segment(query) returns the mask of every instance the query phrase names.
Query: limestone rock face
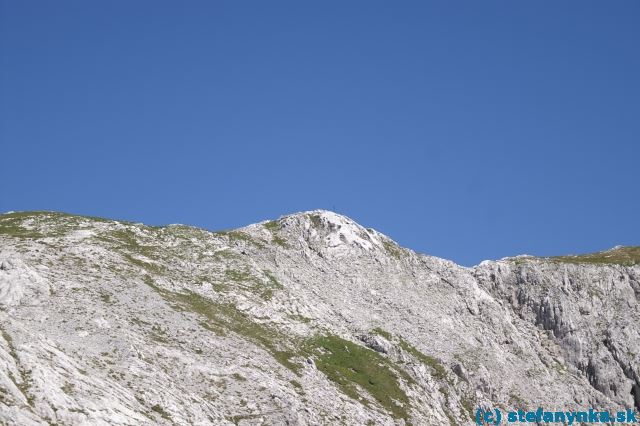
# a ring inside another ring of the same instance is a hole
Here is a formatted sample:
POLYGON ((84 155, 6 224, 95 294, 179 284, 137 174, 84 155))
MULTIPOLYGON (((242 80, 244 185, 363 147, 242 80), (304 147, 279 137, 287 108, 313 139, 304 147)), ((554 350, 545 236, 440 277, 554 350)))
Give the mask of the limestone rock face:
POLYGON ((544 259, 524 256, 483 263, 471 269, 402 248, 386 236, 335 213, 320 210, 300 213, 226 232, 212 232, 180 225, 157 227, 54 213, 13 213, 0 216, 0 425, 158 424, 196 425, 322 425, 326 424, 427 425, 471 425, 476 407, 620 410, 626 408, 640 409, 640 272, 634 248, 619 248, 598 255, 544 259))
POLYGON ((22 304, 29 304, 36 305, 41 303, 49 294, 49 284, 35 270, 27 265, 19 258, 6 258, 0 260, 0 305, 5 306, 14 306, 22 304))
POLYGON ((495 297, 509 302, 512 312, 520 318, 548 331, 552 339, 561 349, 560 354, 565 363, 586 377, 594 388, 611 399, 624 405, 640 409, 640 334, 638 301, 640 294, 640 268, 614 265, 567 264, 531 260, 514 268, 509 261, 486 263, 477 268, 475 274, 482 286, 495 297))

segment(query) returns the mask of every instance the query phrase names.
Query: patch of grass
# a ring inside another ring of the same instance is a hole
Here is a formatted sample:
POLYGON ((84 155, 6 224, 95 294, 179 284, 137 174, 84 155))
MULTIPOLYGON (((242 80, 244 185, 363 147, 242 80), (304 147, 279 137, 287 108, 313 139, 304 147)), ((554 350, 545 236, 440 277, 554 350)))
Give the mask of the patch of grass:
POLYGON ((35 400, 35 396, 31 395, 29 391, 33 383, 32 375, 32 371, 30 370, 23 371, 19 370, 20 375, 22 380, 21 383, 15 383, 17 387, 20 391, 26 398, 28 405, 33 406, 35 400))
POLYGON ((198 314, 204 319, 202 324, 215 329, 229 331, 257 344, 267 350, 276 361, 297 375, 302 367, 298 363, 291 362, 293 358, 304 356, 316 358, 316 366, 348 396, 361 402, 360 388, 366 390, 372 397, 397 418, 409 419, 409 399, 399 384, 398 378, 402 377, 407 383, 415 383, 403 370, 397 369, 391 361, 376 352, 351 342, 332 335, 314 337, 302 342, 279 332, 275 329, 259 323, 232 305, 212 301, 195 293, 171 293, 164 291, 165 296, 174 302, 181 309, 198 314))
POLYGON ((305 393, 303 389, 303 387, 298 381, 294 380, 290 380, 290 382, 291 384, 299 395, 304 395, 305 393))
POLYGON ((215 234, 226 237, 230 243, 239 242, 243 242, 251 244, 256 246, 261 249, 265 247, 263 244, 257 241, 249 234, 242 231, 220 231, 215 233, 215 234))
POLYGON ((206 237, 209 233, 209 232, 200 228, 185 225, 176 224, 163 227, 157 227, 161 230, 166 234, 176 238, 187 240, 194 238, 200 239, 206 237))
POLYGON ((399 343, 402 349, 403 349, 410 354, 419 361, 430 368, 432 371, 434 378, 438 380, 442 380, 447 378, 447 371, 445 367, 435 358, 425 354, 421 352, 402 338, 400 338, 399 343))
MULTIPOLYGON (((248 289, 253 292, 258 294, 259 297, 266 301, 268 301, 272 299, 274 291, 274 287, 278 287, 272 285, 272 280, 270 280, 266 283, 262 282, 259 278, 246 271, 239 271, 231 269, 227 269, 225 272, 225 276, 229 279, 240 284, 249 283, 248 289)), ((267 276, 274 279, 272 276, 267 276)))
POLYGON ((165 267, 153 261, 155 259, 161 259, 162 257, 157 248, 153 246, 141 244, 138 239, 138 237, 132 229, 119 229, 111 231, 107 234, 95 237, 100 240, 115 245, 114 249, 122 255, 128 262, 137 266, 145 270, 150 274, 155 275, 159 275, 167 273, 165 267))
POLYGON ((280 229, 280 225, 279 225, 278 221, 268 221, 263 224, 264 227, 270 231, 274 232, 280 229))
POLYGON ((282 365, 290 370, 294 373, 299 376, 300 374, 301 366, 292 362, 291 363, 291 359, 300 355, 292 350, 276 350, 277 344, 273 341, 268 344, 262 343, 266 347, 270 350, 274 358, 282 365))
POLYGON ((525 264, 530 261, 536 258, 529 256, 518 256, 508 259, 516 265, 521 265, 525 264))
POLYGON ((397 340, 401 348, 412 356, 417 360, 431 369, 434 378, 440 380, 448 378, 446 368, 435 358, 425 354, 420 351, 405 340, 400 337, 396 339, 389 333, 379 327, 373 329, 372 332, 381 336, 390 341, 394 341, 397 340))
POLYGON ((640 246, 631 246, 627 247, 617 247, 613 249, 601 252, 587 254, 568 256, 558 256, 546 258, 549 260, 560 263, 583 264, 614 264, 626 266, 632 266, 640 263, 640 246))
POLYGON ((182 309, 196 313, 206 319, 203 324, 215 330, 231 331, 261 346, 273 355, 275 360, 285 367, 297 374, 300 367, 289 360, 296 354, 288 350, 286 343, 289 339, 274 329, 259 323, 244 313, 236 309, 234 305, 215 302, 195 293, 189 293, 172 293, 166 296, 175 301, 182 309))
POLYGON ((89 221, 94 222, 110 222, 107 220, 99 217, 72 215, 60 212, 40 211, 32 211, 28 212, 19 212, 0 214, 0 235, 4 235, 17 238, 29 238, 33 239, 38 238, 62 236, 84 224, 89 221), (24 227, 26 221, 32 221, 34 226, 41 225, 37 230, 24 227))
POLYGON ((389 341, 392 341, 393 339, 392 335, 386 331, 378 327, 377 327, 372 330, 373 333, 378 335, 384 338, 389 341))
POLYGON ((564 375, 566 372, 566 367, 561 364, 556 360, 553 364, 552 366, 560 375, 564 375))
POLYGON ((232 377, 238 381, 243 381, 243 382, 247 380, 246 378, 238 373, 234 373, 233 372, 232 377))
POLYGON ((474 413, 474 406, 473 402, 469 399, 462 397, 461 400, 461 404, 464 409, 468 414, 471 421, 472 419, 472 422, 475 418, 474 413))
POLYGON ((34 216, 31 214, 19 213, 12 213, 8 214, 0 215, 0 235, 2 235, 14 238, 25 238, 34 239, 44 237, 44 235, 37 231, 29 229, 23 227, 23 221, 34 216))
POLYGON ((272 300, 273 296, 273 292, 274 293, 272 289, 267 287, 268 288, 264 288, 259 294, 259 295, 263 300, 268 301, 272 300))
POLYGON ((289 246, 284 238, 274 234, 280 229, 280 224, 276 221, 270 221, 263 224, 263 226, 267 229, 273 234, 272 238, 272 242, 284 248, 288 248, 289 246))
POLYGON ((284 287, 275 277, 270 271, 266 270, 262 272, 267 278, 267 282, 260 285, 262 290, 260 294, 263 299, 269 301, 273 296, 274 290, 279 289, 283 289, 284 287))
POLYGON ((155 249, 153 246, 146 246, 139 243, 138 237, 134 231, 128 228, 124 229, 111 230, 105 237, 115 243, 121 248, 127 249, 127 251, 143 255, 149 257, 154 257, 155 249))
POLYGON ((242 420, 250 420, 260 418, 264 415, 262 414, 246 414, 244 415, 234 415, 230 417, 227 417, 227 420, 232 421, 234 425, 238 425, 242 420))
POLYGON ((19 360, 13 344, 13 340, 12 336, 8 334, 5 330, 1 330, 1 333, 3 338, 7 343, 9 347, 9 354, 13 357, 17 364, 19 360))
POLYGON ((136 317, 134 317, 130 319, 131 323, 141 327, 145 327, 150 325, 151 324, 147 322, 136 317))
POLYGON ((276 279, 272 272, 268 270, 264 270, 263 272, 267 278, 270 284, 271 285, 275 287, 280 289, 284 288, 280 282, 276 279))
POLYGON ((150 338, 154 341, 160 343, 167 344, 171 341, 168 338, 167 334, 160 326, 154 325, 151 328, 151 333, 150 338))
POLYGON ((225 269, 225 276, 229 279, 236 282, 245 282, 256 281, 258 280, 247 271, 240 271, 232 269, 225 269))
POLYGON ((221 293, 228 291, 228 285, 224 283, 220 282, 214 282, 210 284, 212 285, 212 287, 216 292, 221 293))
POLYGON ((267 301, 271 300, 276 289, 282 289, 283 287, 273 275, 270 271, 263 271, 267 278, 266 283, 258 277, 253 275, 247 271, 240 271, 232 269, 227 269, 225 272, 225 276, 230 280, 240 284, 249 284, 243 288, 258 294, 258 296, 267 301))
POLYGON ((123 257, 128 261, 133 264, 143 269, 148 273, 152 275, 161 275, 165 274, 166 270, 164 266, 154 263, 145 261, 135 257, 128 253, 122 253, 123 257))
POLYGON ((289 248, 289 246, 285 239, 278 236, 274 236, 272 239, 272 242, 284 248, 289 248))
POLYGON ((214 254, 215 257, 225 259, 237 259, 239 256, 235 253, 228 249, 223 249, 221 250, 217 250, 214 254))
POLYGON ((401 248, 395 243, 390 240, 384 239, 382 241, 383 245, 388 253, 394 257, 401 260, 403 252, 401 248))
POLYGON ((305 350, 314 355, 316 359, 316 367, 330 380, 337 384, 344 394, 356 400, 361 400, 359 388, 364 389, 383 407, 387 410, 396 418, 409 419, 409 399, 399 384, 399 376, 407 380, 411 380, 403 371, 399 370, 385 357, 374 351, 334 335, 322 335, 310 339, 305 345, 305 350))
POLYGON ((105 292, 101 292, 100 294, 100 298, 105 304, 109 304, 113 303, 111 299, 111 295, 105 292))
POLYGON ((61 387, 61 389, 65 394, 69 395, 73 395, 75 391, 75 387, 74 384, 68 382, 64 382, 66 383, 61 387))
POLYGON ((156 404, 151 407, 151 410, 159 414, 162 418, 167 420, 171 420, 171 417, 160 405, 156 404))
POLYGON ((444 395, 445 399, 445 405, 443 408, 444 413, 448 420, 450 425, 452 426, 456 426, 456 422, 455 419, 451 413, 449 409, 450 401, 449 393, 447 389, 443 387, 442 386, 439 390, 440 393, 444 395))
POLYGON ((32 384, 31 370, 24 370, 20 368, 20 360, 16 351, 13 339, 5 330, 1 330, 2 336, 7 343, 9 351, 9 355, 13 358, 19 373, 21 381, 18 383, 10 372, 8 374, 10 379, 25 397, 29 405, 33 407, 33 402, 35 401, 35 397, 28 392, 32 384))
POLYGON ((317 214, 310 214, 309 217, 312 223, 315 228, 322 228, 322 218, 317 214))
POLYGON ((312 321, 311 318, 306 317, 302 315, 296 314, 290 314, 286 316, 293 321, 299 322, 307 324, 311 322, 312 321))
POLYGON ((0 223, 0 235, 15 238, 37 239, 45 236, 37 231, 30 230, 20 226, 7 223, 0 223))

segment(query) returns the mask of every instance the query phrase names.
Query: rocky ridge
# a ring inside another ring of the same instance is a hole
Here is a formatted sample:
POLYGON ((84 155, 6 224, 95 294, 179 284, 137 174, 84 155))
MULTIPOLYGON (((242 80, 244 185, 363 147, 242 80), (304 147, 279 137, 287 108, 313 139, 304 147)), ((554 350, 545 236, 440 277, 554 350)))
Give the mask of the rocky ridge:
POLYGON ((472 269, 403 248, 384 235, 333 212, 319 210, 295 214, 230 231, 215 232, 179 225, 160 227, 47 212, 3 214, 0 219, 0 423, 9 425, 144 424, 280 425, 363 424, 472 425, 475 407, 584 409, 590 407, 615 410, 626 407, 640 410, 640 248, 621 247, 594 255, 551 258, 519 257, 484 262, 472 269))

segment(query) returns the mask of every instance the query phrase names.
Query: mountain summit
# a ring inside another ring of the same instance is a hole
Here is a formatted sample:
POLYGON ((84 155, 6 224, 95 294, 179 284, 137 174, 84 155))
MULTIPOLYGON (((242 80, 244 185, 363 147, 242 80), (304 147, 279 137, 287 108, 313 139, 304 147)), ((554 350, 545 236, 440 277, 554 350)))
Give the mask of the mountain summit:
POLYGON ((333 212, 319 210, 286 216, 231 231, 213 232, 181 225, 159 227, 49 212, 0 214, 0 423, 10 425, 76 424, 279 425, 369 424, 374 425, 472 425, 477 407, 613 410, 640 407, 640 247, 621 247, 590 255, 543 258, 524 256, 484 262, 472 269, 403 248, 384 235, 333 212))

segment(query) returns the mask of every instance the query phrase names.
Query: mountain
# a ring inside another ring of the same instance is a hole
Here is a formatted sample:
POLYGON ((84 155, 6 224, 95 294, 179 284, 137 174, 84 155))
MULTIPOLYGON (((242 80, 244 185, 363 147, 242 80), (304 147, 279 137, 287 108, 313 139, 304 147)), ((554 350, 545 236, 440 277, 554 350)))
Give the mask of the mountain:
POLYGON ((388 237, 333 212, 319 210, 285 216, 232 231, 214 232, 181 225, 159 227, 50 212, 0 214, 0 423, 9 425, 152 424, 203 425, 327 425, 472 425, 477 407, 618 410, 623 408, 640 409, 640 247, 621 247, 591 255, 544 258, 524 256, 484 262, 471 268, 402 248, 388 237))

